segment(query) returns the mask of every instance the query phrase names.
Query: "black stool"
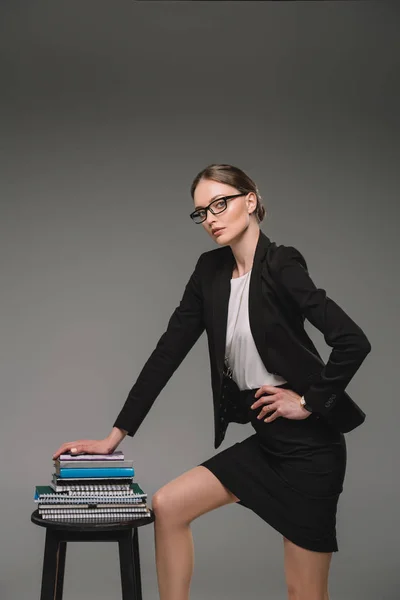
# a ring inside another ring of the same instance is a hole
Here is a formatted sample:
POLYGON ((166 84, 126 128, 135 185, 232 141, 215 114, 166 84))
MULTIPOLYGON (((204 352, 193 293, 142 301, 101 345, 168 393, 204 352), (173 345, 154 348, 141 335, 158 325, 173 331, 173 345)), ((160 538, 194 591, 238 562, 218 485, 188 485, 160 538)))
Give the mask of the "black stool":
POLYGON ((66 550, 67 541, 117 541, 119 546, 120 569, 122 592, 122 600, 142 600, 142 595, 138 538, 138 527, 154 522, 154 512, 150 509, 152 516, 108 523, 102 522, 67 522, 42 519, 37 509, 31 514, 31 521, 35 524, 46 528, 46 535, 43 565, 41 591, 40 600, 62 600, 66 550))

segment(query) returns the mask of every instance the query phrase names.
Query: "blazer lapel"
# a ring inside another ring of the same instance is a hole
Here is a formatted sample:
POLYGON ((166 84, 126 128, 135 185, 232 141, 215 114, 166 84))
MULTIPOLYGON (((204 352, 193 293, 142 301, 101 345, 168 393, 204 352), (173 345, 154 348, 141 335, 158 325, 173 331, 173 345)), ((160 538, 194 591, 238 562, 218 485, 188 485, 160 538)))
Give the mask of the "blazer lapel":
POLYGON ((262 272, 264 265, 265 257, 270 241, 268 237, 260 230, 260 234, 255 253, 251 276, 250 275, 249 298, 249 303, 248 307, 249 313, 249 320, 250 328, 256 347, 261 358, 265 365, 266 349, 266 329, 268 314, 262 292, 262 272))
MULTIPOLYGON (((214 346, 216 364, 218 371, 222 374, 224 363, 228 311, 230 291, 230 282, 235 261, 231 248, 227 245, 225 256, 216 269, 212 284, 212 315, 214 346)), ((255 252, 249 286, 249 316, 250 328, 258 351, 261 357, 265 357, 265 310, 263 299, 261 283, 261 274, 266 253, 271 241, 261 230, 255 252)))
POLYGON ((214 345, 215 359, 218 372, 222 373, 224 365, 225 348, 227 325, 227 320, 230 290, 230 281, 235 262, 233 254, 228 246, 225 260, 221 261, 214 274, 212 285, 212 326, 214 345))

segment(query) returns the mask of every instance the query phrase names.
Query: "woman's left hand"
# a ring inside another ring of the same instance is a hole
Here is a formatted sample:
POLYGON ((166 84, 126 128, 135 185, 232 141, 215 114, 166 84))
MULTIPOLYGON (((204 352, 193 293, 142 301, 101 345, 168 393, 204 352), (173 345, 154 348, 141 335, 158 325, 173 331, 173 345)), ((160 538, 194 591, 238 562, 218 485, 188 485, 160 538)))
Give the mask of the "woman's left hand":
POLYGON ((269 385, 263 385, 256 391, 255 396, 256 400, 251 406, 252 410, 258 407, 264 405, 256 419, 262 419, 267 413, 272 412, 268 417, 264 419, 264 422, 270 422, 280 417, 296 420, 300 420, 308 418, 312 413, 300 405, 300 398, 302 397, 292 390, 285 388, 280 388, 269 385), (262 395, 267 393, 268 396, 262 395))

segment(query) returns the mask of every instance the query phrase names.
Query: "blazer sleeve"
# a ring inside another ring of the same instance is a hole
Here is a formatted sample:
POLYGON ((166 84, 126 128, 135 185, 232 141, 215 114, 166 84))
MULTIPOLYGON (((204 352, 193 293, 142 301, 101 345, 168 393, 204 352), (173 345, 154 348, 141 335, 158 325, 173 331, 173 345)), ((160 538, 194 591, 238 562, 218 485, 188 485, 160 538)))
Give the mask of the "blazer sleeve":
POLYGON ((371 350, 371 345, 364 332, 337 303, 329 297, 324 289, 316 286, 308 272, 306 261, 300 252, 292 246, 280 246, 278 251, 279 255, 277 267, 278 271, 278 280, 285 290, 295 302, 304 316, 323 334, 325 341, 332 349, 327 362, 318 377, 304 394, 305 401, 316 412, 328 416, 348 384, 368 354, 371 350))
POLYGON ((179 304, 171 315, 166 330, 161 336, 155 348, 142 369, 125 402, 113 426, 126 430, 129 436, 134 435, 159 394, 173 374, 205 329, 203 318, 203 301, 201 287, 201 266, 204 253, 199 258, 187 284, 179 304))

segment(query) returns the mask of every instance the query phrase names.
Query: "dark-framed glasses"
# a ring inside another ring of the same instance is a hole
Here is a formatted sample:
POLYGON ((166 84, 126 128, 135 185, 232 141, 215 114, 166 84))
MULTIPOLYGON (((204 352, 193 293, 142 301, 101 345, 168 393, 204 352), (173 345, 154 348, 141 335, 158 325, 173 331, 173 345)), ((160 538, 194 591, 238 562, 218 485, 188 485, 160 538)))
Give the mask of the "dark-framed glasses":
POLYGON ((207 216, 207 209, 213 214, 218 214, 226 210, 227 206, 227 201, 234 198, 246 195, 246 193, 239 193, 237 194, 231 195, 218 198, 212 201, 207 207, 195 210, 190 215, 191 219, 197 224, 201 223, 206 220, 207 216))

